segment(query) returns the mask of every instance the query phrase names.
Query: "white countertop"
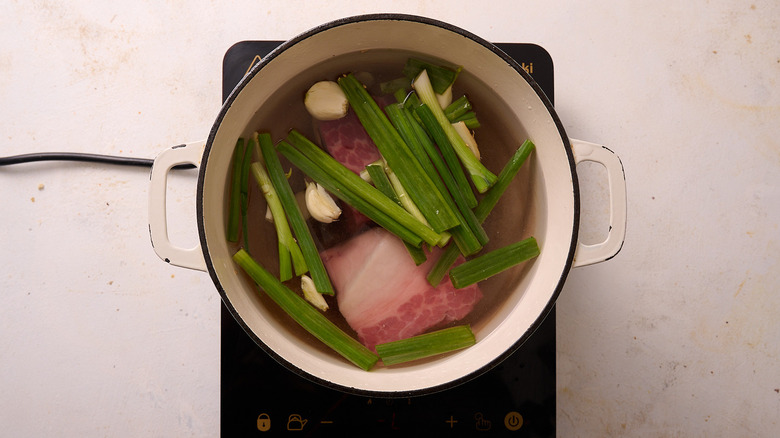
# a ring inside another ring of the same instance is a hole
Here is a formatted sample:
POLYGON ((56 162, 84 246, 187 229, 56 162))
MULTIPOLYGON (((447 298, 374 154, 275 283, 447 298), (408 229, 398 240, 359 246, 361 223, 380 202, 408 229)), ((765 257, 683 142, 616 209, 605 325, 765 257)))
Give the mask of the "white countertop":
MULTIPOLYGON (((152 158, 171 145, 205 138, 221 104, 221 57, 232 44, 241 40, 286 39, 330 19, 371 12, 406 12, 447 21, 495 42, 529 42, 544 46, 555 62, 556 108, 570 136, 607 145, 623 159, 628 187, 628 234, 621 254, 606 263, 572 270, 558 304, 558 436, 646 436, 776 436, 780 414, 780 279, 780 5, 775 0, 663 2, 491 2, 415 1, 390 1, 385 6, 355 7, 359 2, 333 1, 304 6, 292 1, 92 2, 83 0, 0 3, 0 155, 47 151, 76 151, 152 158)), ((219 297, 207 274, 166 265, 152 252, 147 229, 148 169, 71 163, 39 163, 0 168, 0 421, 7 436, 216 436, 219 430, 219 297)), ((183 173, 172 178, 169 191, 173 238, 184 246, 196 242, 194 199, 196 176, 183 173)), ((604 185, 596 171, 582 170, 584 213, 599 218, 604 185)))

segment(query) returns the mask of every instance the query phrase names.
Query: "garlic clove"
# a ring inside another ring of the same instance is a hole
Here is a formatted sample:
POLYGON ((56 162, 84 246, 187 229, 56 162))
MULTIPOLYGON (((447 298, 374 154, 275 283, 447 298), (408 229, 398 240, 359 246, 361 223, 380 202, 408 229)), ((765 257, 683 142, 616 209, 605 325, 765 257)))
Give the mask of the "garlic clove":
POLYGON ((317 183, 307 182, 305 197, 307 209, 312 218, 323 223, 330 223, 338 219, 341 214, 341 210, 327 191, 317 183))
POLYGON ((301 286, 304 298, 317 308, 322 311, 326 311, 329 307, 326 301, 322 295, 316 289, 312 279, 306 275, 301 275, 301 286))
POLYGON ((339 119, 347 115, 349 104, 346 96, 340 86, 335 81, 320 81, 311 86, 306 93, 304 100, 305 107, 311 116, 318 120, 326 121, 339 119))

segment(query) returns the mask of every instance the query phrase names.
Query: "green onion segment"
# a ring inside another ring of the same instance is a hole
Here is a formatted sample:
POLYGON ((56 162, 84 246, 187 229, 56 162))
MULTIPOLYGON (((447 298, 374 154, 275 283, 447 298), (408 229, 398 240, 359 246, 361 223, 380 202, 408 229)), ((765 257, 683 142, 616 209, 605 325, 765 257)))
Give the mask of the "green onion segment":
POLYGON ((385 365, 392 365, 432 356, 453 351, 474 345, 476 341, 469 325, 460 325, 396 341, 376 345, 376 350, 380 358, 385 365))
MULTIPOLYGON (((460 189, 455 183, 437 151, 435 146, 423 129, 413 117, 409 111, 399 104, 391 104, 384 109, 388 117, 396 128, 423 169, 428 174, 448 206, 452 209, 458 220, 458 225, 449 230, 454 240, 463 254, 469 255, 478 252, 487 241, 487 236, 471 210, 468 206, 460 189)), ((471 193, 470 186, 467 191, 471 193)))
POLYGON ((418 160, 413 155, 408 146, 381 109, 354 75, 350 74, 339 78, 338 82, 361 123, 376 145, 388 165, 398 177, 434 231, 439 233, 457 225, 458 221, 453 211, 447 204, 431 179, 424 171, 418 160))
POLYGON ((434 246, 440 239, 440 235, 418 220, 405 210, 326 153, 302 136, 291 135, 287 137, 295 146, 285 141, 278 142, 277 149, 291 162, 309 177, 321 185, 332 194, 346 202, 389 231, 415 246, 419 246, 424 241, 434 246))
POLYGON ((439 105, 437 100, 426 70, 424 70, 413 80, 413 86, 422 102, 426 104, 432 111, 461 161, 461 162, 468 172, 477 190, 481 193, 483 193, 494 184, 497 177, 485 167, 468 147, 460 136, 455 130, 439 105))
POLYGON ((280 161, 271 141, 270 135, 260 135, 259 142, 261 151, 268 173, 289 221, 309 270, 311 277, 317 291, 322 294, 333 295, 334 290, 327 272, 322 261, 307 224, 303 217, 291 187, 284 172, 280 161))
POLYGON ((231 242, 237 242, 240 228, 241 210, 241 191, 242 169, 242 160, 245 148, 245 140, 242 138, 238 138, 233 155, 231 186, 229 201, 227 236, 227 240, 231 242))
POLYGON ((410 80, 414 80, 422 71, 428 71, 429 76, 432 88, 436 94, 442 94, 454 83, 462 69, 459 65, 456 69, 452 69, 415 58, 409 58, 406 63, 402 73, 406 77, 410 80))
POLYGON ((278 193, 274 186, 266 169, 261 150, 260 141, 271 142, 269 135, 255 133, 252 138, 252 143, 258 151, 259 160, 251 164, 251 172, 260 187, 273 218, 273 222, 277 233, 279 254, 280 276, 280 281, 286 281, 292 278, 293 274, 292 269, 294 265, 296 276, 301 275, 309 270, 305 259, 298 244, 293 236, 286 214, 278 193))
POLYGON ((523 240, 486 253, 465 262, 451 269, 449 275, 453 285, 456 289, 465 287, 483 280, 539 255, 540 251, 537 242, 532 236, 523 240))
POLYGON ((268 295, 278 305, 303 328, 357 366, 367 371, 371 369, 378 361, 378 357, 359 342, 344 332, 300 296, 288 288, 260 265, 245 250, 241 249, 233 255, 233 259, 268 295))
MULTIPOLYGON (((403 206, 401 202, 398 198, 388 177, 384 170, 384 166, 377 164, 369 164, 366 169, 375 187, 395 202, 400 206, 403 206)), ((412 245, 407 242, 403 242, 416 265, 418 266, 426 261, 427 257, 422 247, 417 247, 412 245)))
MULTIPOLYGON (((525 140, 503 167, 494 185, 483 197, 480 201, 479 205, 474 209, 474 213, 480 223, 484 222, 512 181, 523 164, 531 153, 535 148, 535 144, 529 140, 525 140)), ((458 254, 458 249, 450 245, 445 248, 440 257, 429 272, 427 279, 431 285, 436 286, 439 284, 457 258, 458 254)))
POLYGON ((414 113, 433 140, 439 147, 439 152, 458 188, 453 190, 459 192, 464 198, 468 207, 473 208, 477 205, 477 201, 462 167, 459 159, 453 148, 451 143, 444 130, 429 107, 425 103, 415 107, 414 113))

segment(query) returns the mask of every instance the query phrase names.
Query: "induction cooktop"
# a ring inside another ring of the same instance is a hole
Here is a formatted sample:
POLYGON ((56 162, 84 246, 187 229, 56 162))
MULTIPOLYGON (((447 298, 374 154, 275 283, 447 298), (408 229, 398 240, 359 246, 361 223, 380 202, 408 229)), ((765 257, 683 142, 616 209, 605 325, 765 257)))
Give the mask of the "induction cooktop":
MULTIPOLYGON (((556 356, 555 309, 551 311, 533 335, 515 352, 501 363, 486 373, 461 385, 434 394, 404 398, 377 398, 345 393, 308 380, 282 366, 255 344, 223 305, 221 319, 221 433, 223 437, 244 436, 401 436, 413 434, 433 434, 437 437, 478 436, 555 437, 556 393, 556 356)), ((223 57, 223 99, 225 99, 249 69, 282 42, 278 41, 243 41, 232 46, 223 57)), ((551 57, 543 48, 533 44, 499 43, 495 44, 519 63, 537 82, 549 99, 553 101, 553 66, 551 57)))

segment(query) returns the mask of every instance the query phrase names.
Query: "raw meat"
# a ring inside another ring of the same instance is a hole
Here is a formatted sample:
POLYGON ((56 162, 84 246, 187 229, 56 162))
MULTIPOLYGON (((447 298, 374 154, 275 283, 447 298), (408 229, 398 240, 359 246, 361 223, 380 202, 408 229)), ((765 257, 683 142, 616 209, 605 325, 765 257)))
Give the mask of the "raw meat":
MULTIPOLYGON (((355 113, 351 109, 344 118, 330 121, 320 121, 319 126, 320 136, 326 150, 338 161, 358 175, 365 166, 380 159, 381 156, 376 146, 363 127, 355 113)), ((350 206, 346 205, 343 209, 343 217, 348 223, 351 229, 356 230, 371 222, 367 217, 350 206)))
POLYGON ((400 239, 383 229, 374 228, 322 253, 322 258, 336 290, 336 296, 339 310, 351 327, 356 331, 361 342, 372 350, 377 344, 406 338, 420 334, 430 328, 440 324, 461 319, 468 314, 482 297, 480 289, 475 285, 456 290, 447 277, 436 289, 428 283, 426 276, 440 252, 429 254, 428 260, 420 266, 415 265, 400 239))
POLYGON ((321 121, 319 125, 320 135, 326 150, 338 161, 357 174, 361 172, 366 165, 382 158, 376 146, 361 124, 355 113, 350 110, 344 118, 330 121, 321 121))
MULTIPOLYGON (((318 127, 323 145, 330 155, 358 175, 369 164, 382 158, 377 147, 362 125, 355 112, 350 109, 345 117, 335 120, 318 122, 318 127)), ((350 206, 346 205, 343 208, 343 218, 349 229, 357 232, 364 226, 372 223, 370 219, 350 206)), ((375 97, 375 101, 381 108, 395 101, 392 95, 375 97)))

